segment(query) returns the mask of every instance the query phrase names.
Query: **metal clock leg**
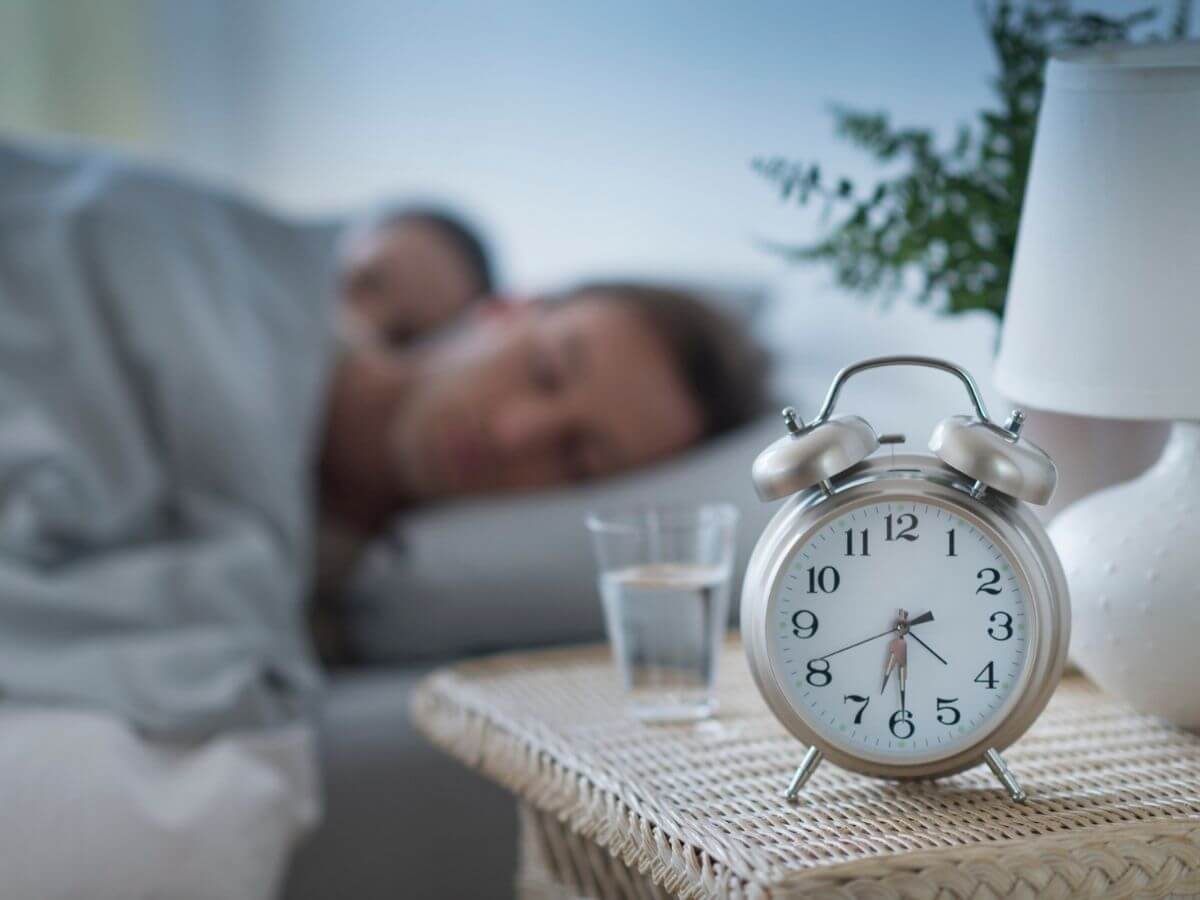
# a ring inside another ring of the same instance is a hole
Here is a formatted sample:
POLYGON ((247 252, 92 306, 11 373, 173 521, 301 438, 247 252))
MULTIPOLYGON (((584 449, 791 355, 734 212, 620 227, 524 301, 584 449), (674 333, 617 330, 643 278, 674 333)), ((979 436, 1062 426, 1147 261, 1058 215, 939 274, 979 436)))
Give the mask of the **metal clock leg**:
POLYGON ((810 747, 796 771, 784 795, 785 800, 789 803, 793 804, 797 802, 797 795, 815 771, 823 759, 823 753, 815 747, 810 747))
POLYGON ((1027 796, 1004 760, 994 748, 989 748, 984 755, 984 760, 995 776, 1001 783, 1007 792, 1011 800, 1017 803, 1025 803, 1027 796))

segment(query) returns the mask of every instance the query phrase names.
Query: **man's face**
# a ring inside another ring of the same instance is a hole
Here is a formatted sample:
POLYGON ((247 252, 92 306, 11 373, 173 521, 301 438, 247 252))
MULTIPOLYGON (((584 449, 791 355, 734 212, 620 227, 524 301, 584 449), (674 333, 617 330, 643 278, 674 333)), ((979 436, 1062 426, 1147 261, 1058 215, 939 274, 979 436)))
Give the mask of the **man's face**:
POLYGON ((435 329, 459 315, 477 296, 476 278, 463 256, 436 226, 415 219, 378 228, 355 239, 347 249, 344 264, 343 288, 347 305, 370 331, 387 342, 400 342, 435 329))
POLYGON ((557 308, 545 302, 512 306, 480 314, 464 330, 427 351, 420 378, 391 433, 408 492, 419 499, 538 487, 589 478, 641 465, 681 450, 702 437, 701 415, 659 338, 632 311, 603 299, 582 297, 557 308))

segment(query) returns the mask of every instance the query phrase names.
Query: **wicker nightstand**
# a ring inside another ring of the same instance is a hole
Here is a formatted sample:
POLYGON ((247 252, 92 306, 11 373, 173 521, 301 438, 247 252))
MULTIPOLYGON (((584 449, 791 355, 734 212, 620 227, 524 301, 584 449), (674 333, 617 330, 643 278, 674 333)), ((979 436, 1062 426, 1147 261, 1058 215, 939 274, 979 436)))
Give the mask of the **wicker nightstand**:
POLYGON ((750 681, 739 646, 731 641, 722 662, 720 715, 696 725, 652 726, 627 719, 605 647, 502 656, 455 666, 429 676, 414 701, 415 721, 437 744, 517 794, 522 803, 522 862, 516 885, 524 897, 1001 897, 1162 896, 1200 893, 1200 738, 1131 713, 1078 679, 1067 680, 1033 730, 1006 754, 1030 796, 1024 807, 1011 804, 982 767, 934 784, 899 785, 871 780, 826 766, 814 778, 797 806, 786 805, 780 792, 803 749, 770 716, 750 681))

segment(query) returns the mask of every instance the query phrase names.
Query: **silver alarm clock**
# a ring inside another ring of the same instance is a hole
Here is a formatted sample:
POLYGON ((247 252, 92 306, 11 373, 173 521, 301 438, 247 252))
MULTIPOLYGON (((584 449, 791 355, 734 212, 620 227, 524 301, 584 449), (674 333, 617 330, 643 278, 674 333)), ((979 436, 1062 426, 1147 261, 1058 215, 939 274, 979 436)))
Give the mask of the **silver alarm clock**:
POLYGON ((783 412, 788 433, 759 454, 752 471, 755 488, 765 501, 789 497, 762 533, 749 562, 742 593, 741 626, 745 650, 757 687, 783 726, 810 748, 784 794, 791 803, 824 757, 849 770, 895 779, 934 778, 986 762, 1015 802, 1026 797, 999 753, 1026 731, 1046 705, 1060 677, 1068 648, 1070 621, 1066 582, 1054 548, 1028 504, 1046 504, 1053 492, 1057 474, 1051 458, 1020 434, 1024 414, 1015 411, 1003 426, 991 422, 975 382, 965 370, 944 360, 896 355, 866 360, 839 371, 814 422, 805 425, 790 408, 783 412), (902 435, 878 436, 865 419, 850 415, 832 417, 840 389, 848 378, 868 369, 901 365, 930 367, 955 375, 967 389, 974 415, 953 415, 936 426, 926 454, 871 455, 884 443, 903 443, 902 435))

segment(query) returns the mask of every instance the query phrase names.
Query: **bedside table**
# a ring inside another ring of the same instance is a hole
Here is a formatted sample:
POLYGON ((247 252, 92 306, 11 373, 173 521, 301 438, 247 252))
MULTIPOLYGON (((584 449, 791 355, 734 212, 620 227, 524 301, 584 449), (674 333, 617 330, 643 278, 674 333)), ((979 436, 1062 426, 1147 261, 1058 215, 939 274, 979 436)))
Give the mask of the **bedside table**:
POLYGON ((417 725, 437 745, 517 795, 521 804, 521 860, 516 889, 522 897, 837 897, 846 898, 1163 896, 1200 892, 1200 738, 1131 712, 1077 677, 1066 679, 1034 728, 1005 754, 1030 796, 1025 806, 1012 805, 983 766, 935 783, 888 783, 824 766, 794 806, 783 801, 783 787, 804 750, 771 716, 753 686, 738 643, 731 639, 724 649, 719 684, 720 712, 710 720, 684 725, 649 725, 624 716, 622 692, 605 646, 512 654, 463 663, 429 675, 416 694, 412 710, 417 725))

